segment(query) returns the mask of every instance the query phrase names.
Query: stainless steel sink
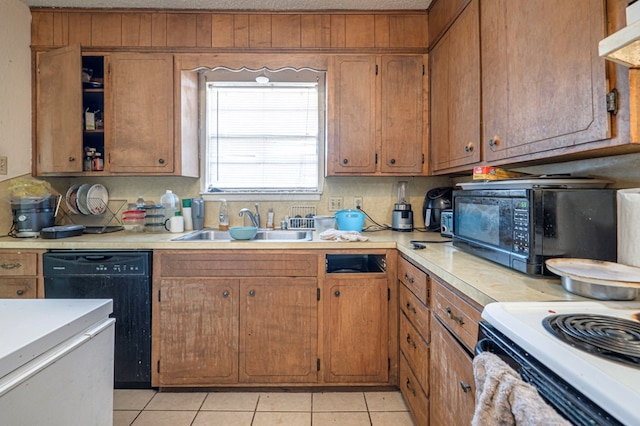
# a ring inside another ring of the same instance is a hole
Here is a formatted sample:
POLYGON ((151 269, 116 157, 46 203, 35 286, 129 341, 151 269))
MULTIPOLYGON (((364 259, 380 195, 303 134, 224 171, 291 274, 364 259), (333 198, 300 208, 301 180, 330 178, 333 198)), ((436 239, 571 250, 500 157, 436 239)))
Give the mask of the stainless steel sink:
MULTIPOLYGON (((256 237, 250 241, 262 242, 299 242, 312 240, 312 231, 286 230, 259 230, 256 237)), ((217 229, 202 229, 183 236, 172 239, 172 241, 195 241, 199 242, 206 241, 215 241, 219 242, 226 241, 235 241, 231 237, 228 231, 221 231, 217 229)))

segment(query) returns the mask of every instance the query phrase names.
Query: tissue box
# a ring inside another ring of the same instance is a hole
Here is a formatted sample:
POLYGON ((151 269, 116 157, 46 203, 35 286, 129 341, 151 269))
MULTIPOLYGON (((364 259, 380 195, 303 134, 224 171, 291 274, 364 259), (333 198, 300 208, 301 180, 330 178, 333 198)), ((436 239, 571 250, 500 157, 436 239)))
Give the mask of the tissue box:
POLYGON ((522 173, 514 172, 495 167, 487 166, 478 166, 473 168, 473 180, 497 180, 515 178, 519 177, 523 175, 522 173))

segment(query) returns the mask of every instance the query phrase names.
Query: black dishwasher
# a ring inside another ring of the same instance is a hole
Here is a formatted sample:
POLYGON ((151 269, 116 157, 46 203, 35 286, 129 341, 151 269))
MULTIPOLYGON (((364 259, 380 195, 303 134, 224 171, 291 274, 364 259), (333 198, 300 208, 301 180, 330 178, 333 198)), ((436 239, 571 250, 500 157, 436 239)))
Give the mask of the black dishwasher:
POLYGON ((44 282, 45 298, 78 298, 82 299, 101 298, 113 300, 113 316, 116 320, 115 332, 114 388, 149 388, 151 384, 151 251, 88 251, 62 250, 48 252, 43 255, 44 282))

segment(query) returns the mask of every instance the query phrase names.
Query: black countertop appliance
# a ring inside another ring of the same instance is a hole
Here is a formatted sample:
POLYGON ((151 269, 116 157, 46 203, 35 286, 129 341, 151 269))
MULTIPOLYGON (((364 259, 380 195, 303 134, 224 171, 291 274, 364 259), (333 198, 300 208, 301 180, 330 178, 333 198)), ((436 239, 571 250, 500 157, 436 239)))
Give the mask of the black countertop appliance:
POLYGON ((452 192, 453 188, 449 187, 438 187, 428 191, 425 197, 423 207, 423 216, 425 227, 428 231, 436 231, 440 232, 441 228, 441 214, 443 210, 452 208, 452 192))

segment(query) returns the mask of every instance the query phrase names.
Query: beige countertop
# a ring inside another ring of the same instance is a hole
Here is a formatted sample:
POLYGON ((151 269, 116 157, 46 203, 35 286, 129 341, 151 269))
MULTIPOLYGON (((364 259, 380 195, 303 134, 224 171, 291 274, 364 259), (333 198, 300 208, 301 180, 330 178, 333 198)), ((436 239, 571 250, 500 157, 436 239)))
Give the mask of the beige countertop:
POLYGON ((370 239, 365 242, 341 242, 318 240, 299 242, 233 241, 220 242, 200 241, 171 241, 182 234, 158 233, 140 233, 125 231, 103 234, 85 234, 81 236, 59 239, 23 238, 0 237, 0 249, 32 250, 51 249, 106 250, 129 249, 209 249, 213 250, 232 249, 302 249, 307 250, 348 249, 397 248, 403 255, 461 291, 482 306, 494 301, 535 301, 588 300, 584 298, 565 291, 561 286, 559 279, 547 277, 531 277, 463 252, 452 246, 451 242, 432 232, 414 232, 410 233, 387 231, 362 233, 370 239), (427 241, 424 249, 417 250, 412 248, 411 240, 427 241))

